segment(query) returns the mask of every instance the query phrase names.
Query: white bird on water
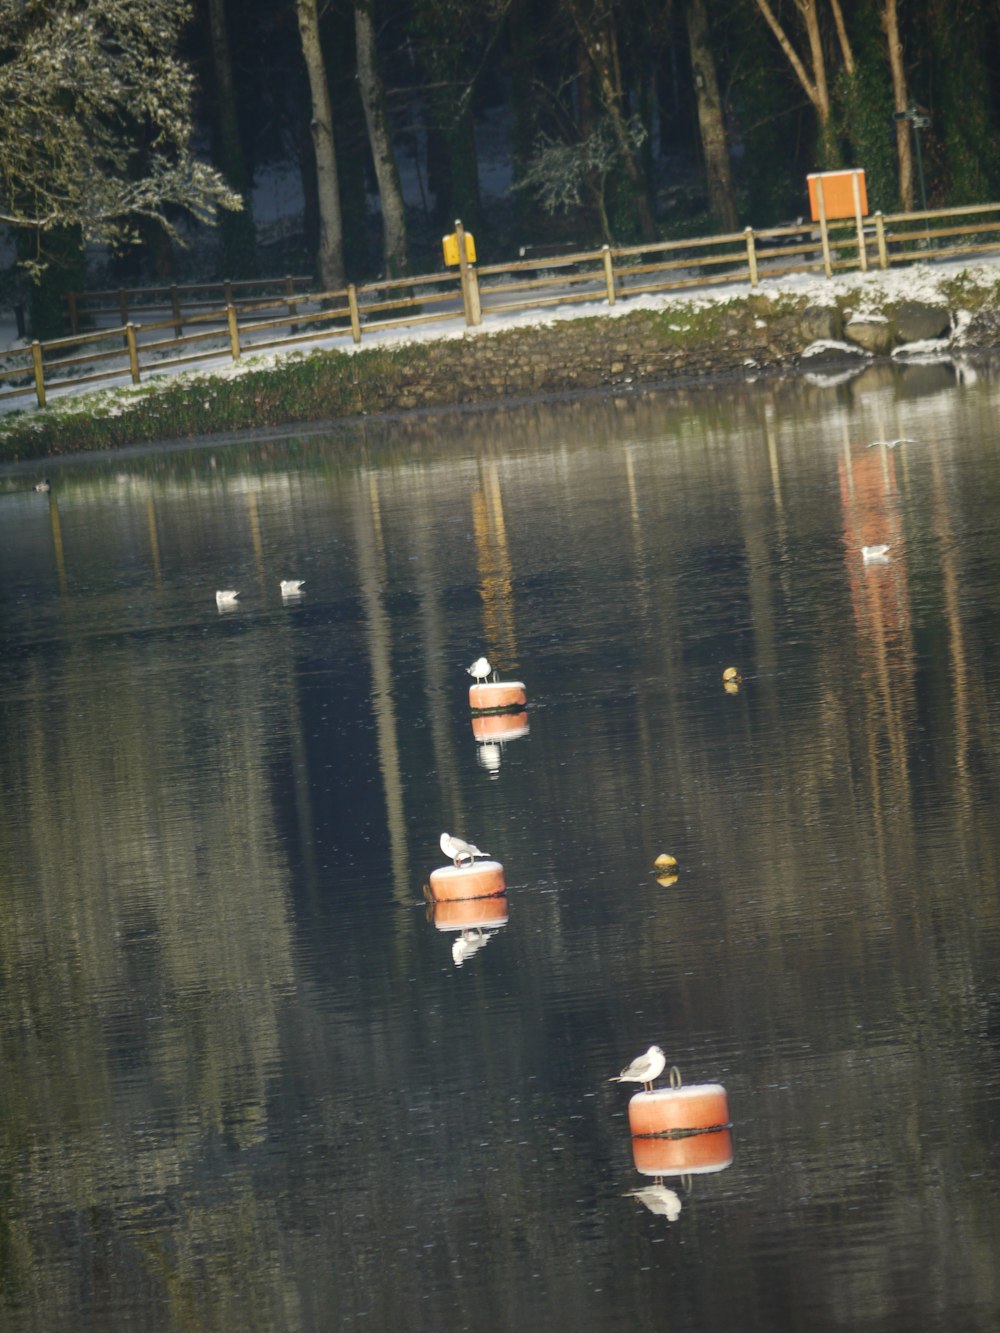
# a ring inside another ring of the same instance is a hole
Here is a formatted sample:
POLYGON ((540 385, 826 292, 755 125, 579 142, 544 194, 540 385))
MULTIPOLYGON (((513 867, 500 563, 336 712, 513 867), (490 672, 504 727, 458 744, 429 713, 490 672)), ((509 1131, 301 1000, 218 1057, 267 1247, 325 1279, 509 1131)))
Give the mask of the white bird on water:
POLYGON ((889 544, 881 544, 877 545, 865 546, 861 547, 863 559, 865 563, 884 562, 888 559, 888 553, 890 549, 889 544))
POLYGON ((477 683, 489 677, 492 671, 491 664, 485 656, 481 656, 467 668, 467 673, 474 677, 477 683))
POLYGON ((443 832, 440 837, 440 846, 443 853, 453 861, 456 866, 463 864, 471 864, 477 856, 485 858, 490 855, 482 851, 473 844, 443 832))
POLYGON ((638 1057, 617 1076, 612 1077, 609 1081, 626 1082, 641 1082, 647 1092, 652 1090, 652 1084, 661 1074, 665 1066, 665 1054, 659 1046, 653 1044, 644 1054, 638 1057))
POLYGON ((219 608, 235 606, 239 595, 238 590, 233 590, 229 589, 216 591, 216 601, 219 608))
POLYGON ((280 590, 283 597, 292 597, 300 595, 304 584, 305 580, 296 579, 292 580, 280 580, 280 590))

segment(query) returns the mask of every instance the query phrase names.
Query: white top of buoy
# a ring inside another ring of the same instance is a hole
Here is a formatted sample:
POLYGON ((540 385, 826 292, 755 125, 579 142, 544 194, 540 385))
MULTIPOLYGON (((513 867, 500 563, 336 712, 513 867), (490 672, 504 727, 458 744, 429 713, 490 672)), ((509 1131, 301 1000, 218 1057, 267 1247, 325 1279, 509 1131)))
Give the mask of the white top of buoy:
POLYGON ((646 1102, 652 1099, 669 1100, 675 1100, 690 1097, 697 1097, 709 1095, 726 1095, 726 1090, 724 1086, 718 1083, 705 1083, 701 1084, 685 1084, 678 1088, 672 1087, 659 1088, 649 1092, 636 1092, 632 1098, 641 1098, 646 1102))
POLYGON ((502 864, 495 860, 489 859, 480 859, 475 861, 460 865, 452 864, 437 868, 432 872, 435 878, 440 877, 466 877, 486 872, 504 871, 502 864))

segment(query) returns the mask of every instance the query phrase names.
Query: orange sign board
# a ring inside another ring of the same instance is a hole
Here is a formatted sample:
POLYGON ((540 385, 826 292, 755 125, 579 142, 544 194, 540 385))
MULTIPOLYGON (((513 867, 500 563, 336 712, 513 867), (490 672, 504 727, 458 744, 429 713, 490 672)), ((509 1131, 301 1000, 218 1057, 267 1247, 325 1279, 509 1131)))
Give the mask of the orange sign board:
POLYGON ((820 221, 820 195, 822 195, 823 211, 827 220, 861 217, 868 215, 868 207, 864 169, 850 169, 811 174, 807 176, 811 216, 812 221, 820 221))

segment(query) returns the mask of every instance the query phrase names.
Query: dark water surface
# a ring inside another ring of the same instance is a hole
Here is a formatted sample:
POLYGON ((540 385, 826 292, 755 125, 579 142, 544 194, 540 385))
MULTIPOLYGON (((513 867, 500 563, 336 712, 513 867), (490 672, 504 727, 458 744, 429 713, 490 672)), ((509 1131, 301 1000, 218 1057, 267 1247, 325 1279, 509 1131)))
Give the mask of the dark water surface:
POLYGON ((994 1330, 1000 1322, 1000 1005, 1000 618, 1000 381, 923 367, 837 387, 757 385, 685 395, 545 405, 53 467, 51 497, 28 492, 25 476, 0 478, 0 1326, 12 1330, 662 1330, 994 1330), (731 1166, 664 1181, 671 1217, 645 1208, 626 1113, 631 1089, 606 1080, 654 1041, 690 1082, 724 1082, 734 1125, 731 1166), (503 860, 509 887, 483 945, 457 965, 454 923, 430 918, 421 896, 445 828, 503 860), (464 667, 482 652, 529 688, 527 734, 481 745, 473 733, 464 667), (651 868, 662 850, 679 858, 677 883, 660 885, 651 868), (305 597, 283 603, 278 580, 305 578, 305 597), (214 591, 239 588, 238 609, 220 614, 214 591), (890 558, 866 565, 860 547, 885 541, 890 558), (729 664, 745 678, 733 695, 721 683, 729 664))

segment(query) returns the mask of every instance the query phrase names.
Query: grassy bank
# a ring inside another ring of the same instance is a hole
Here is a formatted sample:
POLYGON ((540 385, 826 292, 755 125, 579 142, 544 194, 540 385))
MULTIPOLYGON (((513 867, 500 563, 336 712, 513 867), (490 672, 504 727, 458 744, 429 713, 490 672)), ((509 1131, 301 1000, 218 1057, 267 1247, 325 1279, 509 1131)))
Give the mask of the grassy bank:
MULTIPOLYGON (((664 302, 659 308, 612 312, 490 330, 486 325, 471 334, 366 347, 353 352, 326 350, 256 358, 249 354, 237 365, 148 380, 143 386, 64 396, 45 409, 13 413, 0 420, 0 464, 132 445, 323 421, 417 407, 437 407, 583 389, 666 382, 736 372, 750 362, 756 368, 793 369, 810 339, 805 316, 819 304, 842 319, 858 309, 891 320, 900 296, 874 279, 863 285, 841 281, 801 294, 776 292, 664 302)), ((925 266, 921 276, 924 293, 954 312, 962 311, 963 347, 991 348, 1000 345, 1000 281, 997 269, 935 274, 925 266)), ((903 291, 916 285, 912 270, 891 275, 903 291)))

